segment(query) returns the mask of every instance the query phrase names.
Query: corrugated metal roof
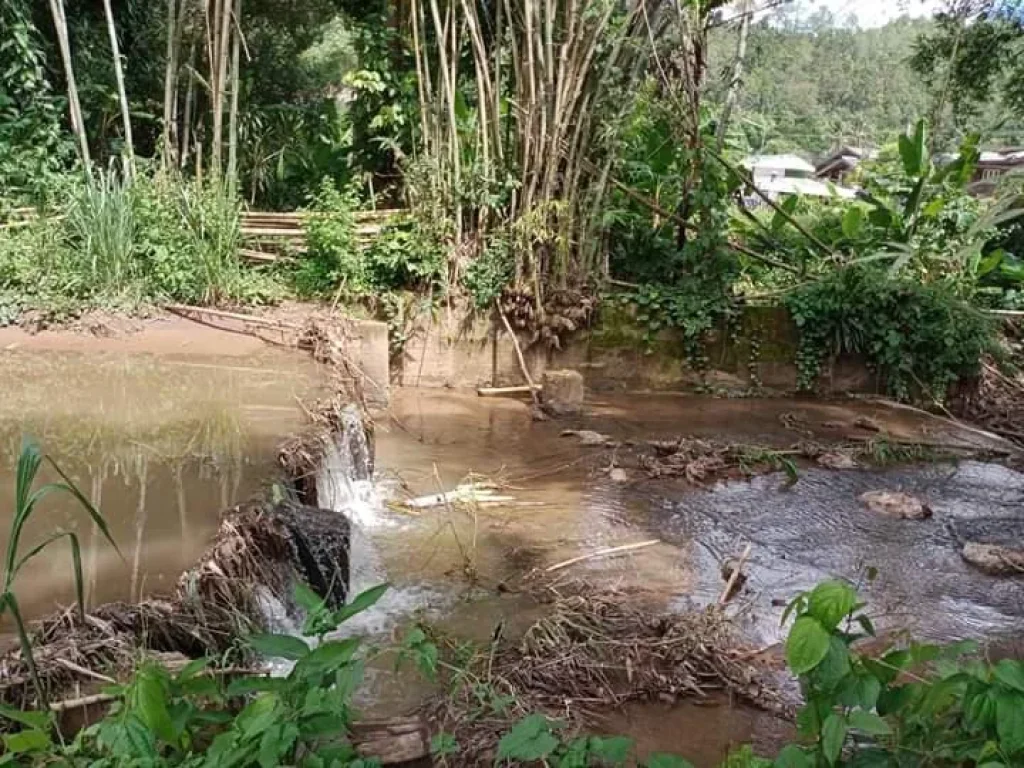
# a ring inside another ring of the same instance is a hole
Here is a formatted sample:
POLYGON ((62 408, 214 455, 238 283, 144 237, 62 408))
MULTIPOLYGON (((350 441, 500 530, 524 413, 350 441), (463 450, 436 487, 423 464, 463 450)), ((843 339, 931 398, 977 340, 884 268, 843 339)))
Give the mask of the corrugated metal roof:
POLYGON ((748 169, 773 168, 805 172, 809 174, 813 173, 815 169, 810 163, 794 154, 781 154, 777 155, 753 155, 746 157, 741 164, 748 169))

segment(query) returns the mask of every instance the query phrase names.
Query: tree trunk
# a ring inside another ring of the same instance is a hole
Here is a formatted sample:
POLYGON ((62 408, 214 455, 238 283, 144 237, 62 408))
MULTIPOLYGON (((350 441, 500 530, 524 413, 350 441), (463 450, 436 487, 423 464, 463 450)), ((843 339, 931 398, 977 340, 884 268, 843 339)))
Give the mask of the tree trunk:
POLYGON ((69 111, 73 132, 78 140, 80 156, 87 173, 91 173, 91 160, 71 57, 70 44, 66 19, 64 12, 63 0, 49 0, 51 12, 54 22, 66 78, 69 101, 69 111))
POLYGON ((721 154, 726 138, 729 121, 738 101, 742 85, 750 23, 754 8, 751 0, 741 0, 739 10, 741 17, 733 73, 728 89, 716 136, 716 151, 721 154))
POLYGON ((116 28, 110 0, 104 0, 104 7, 114 65, 115 77, 123 123, 126 159, 125 172, 130 179, 134 172, 134 151, 129 106, 125 89, 122 65, 116 28))
POLYGON ((194 38, 190 43, 187 88, 186 86, 185 103, 182 124, 181 140, 179 151, 179 167, 185 169, 192 149, 192 125, 195 101, 195 81, 194 72, 197 62, 197 48, 194 38))

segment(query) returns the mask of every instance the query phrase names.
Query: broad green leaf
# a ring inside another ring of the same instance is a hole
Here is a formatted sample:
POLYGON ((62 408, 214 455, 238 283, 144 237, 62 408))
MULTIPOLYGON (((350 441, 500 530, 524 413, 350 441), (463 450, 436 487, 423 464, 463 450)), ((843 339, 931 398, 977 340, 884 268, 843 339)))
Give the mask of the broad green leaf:
POLYGON ((825 720, 822 730, 821 745, 824 756, 829 763, 834 765, 840 756, 847 735, 847 724, 845 718, 838 714, 832 714, 825 720))
POLYGON ((830 635, 816 619, 810 616, 802 616, 796 620, 789 634, 786 644, 786 657, 789 665, 794 674, 801 675, 813 669, 820 663, 827 653, 829 648, 830 635))
POLYGON ((649 756, 643 764, 644 768, 693 768, 693 765, 688 761, 678 756, 664 753, 656 753, 649 756))
POLYGON ((874 736, 885 735, 891 734, 892 730, 888 723, 877 714, 870 712, 858 710, 849 714, 848 719, 850 727, 874 736))
POLYGON ((258 653, 265 657, 286 659, 295 661, 301 659, 310 653, 309 646, 299 638, 287 635, 273 634, 257 634, 250 636, 247 640, 248 644, 258 653))
POLYGON ((167 692, 154 669, 143 669, 136 676, 137 697, 136 704, 139 716, 144 724, 163 741, 170 744, 176 744, 177 736, 167 706, 167 692))
POLYGON ((808 613, 819 621, 825 629, 831 631, 851 612, 856 604, 856 593, 852 586, 844 582, 836 580, 829 580, 819 584, 810 592, 808 600, 808 613))
POLYGON ((814 669, 814 679, 823 691, 832 691, 848 675, 851 669, 850 662, 850 653, 845 643, 839 637, 832 635, 829 639, 829 645, 827 653, 818 666, 814 669))
POLYGON ((45 730, 51 726, 51 716, 49 713, 36 711, 23 711, 4 704, 0 704, 0 716, 30 728, 40 730, 45 730))
POLYGON ((3 736, 4 745, 6 750, 14 754, 18 754, 46 750, 52 745, 52 741, 48 733, 42 730, 30 729, 3 736))
POLYGON ((342 640, 325 642, 309 653, 297 663, 291 674, 291 679, 300 679, 308 675, 321 675, 329 672, 333 672, 351 660, 361 644, 360 638, 347 638, 342 640))
POLYGON ((313 612, 321 608, 326 601, 321 597, 308 586, 302 582, 296 581, 293 593, 295 599, 299 606, 308 612, 313 612))
POLYGON ((335 620, 338 625, 352 617, 370 608, 380 600, 390 587, 390 585, 386 583, 371 588, 363 592, 357 596, 335 614, 335 620))
POLYGON ((844 236, 849 239, 854 239, 858 237, 862 231, 865 218, 865 212, 859 205, 853 205, 848 208, 843 217, 841 225, 844 236))
POLYGON ((916 124, 914 133, 910 135, 900 135, 899 140, 899 151, 905 172, 908 176, 916 178, 924 173, 926 156, 926 125, 923 119, 916 124))
POLYGON ((621 765, 626 762, 635 744, 632 739, 624 736, 600 737, 590 737, 588 744, 590 755, 608 765, 621 765))
POLYGON ((996 730, 1001 745, 1005 752, 1012 755, 1024 750, 1024 695, 1018 692, 998 691, 995 696, 996 708, 996 730))
POLYGON ((1024 692, 1024 663, 1018 660, 1008 659, 1002 659, 994 666, 993 671, 995 678, 1004 685, 1019 692, 1024 692))
POLYGON ((206 658, 200 658, 191 661, 187 664, 177 673, 176 678, 177 682, 184 682, 194 677, 204 670, 210 664, 210 659, 206 658))
POLYGON ((551 723, 543 715, 535 713, 518 722, 512 729, 501 738, 498 747, 497 760, 535 761, 544 759, 558 747, 559 741, 552 733, 551 723))
POLYGON ((814 763, 805 751, 796 745, 791 744, 786 746, 781 750, 774 763, 774 768, 812 768, 814 763))
POLYGON ((236 727, 244 737, 251 738, 262 734, 264 730, 274 724, 281 716, 278 696, 272 693, 268 693, 260 696, 248 704, 237 717, 235 723, 236 727))
POLYGON ((865 710, 872 710, 876 705, 881 688, 881 683, 873 675, 861 673, 847 678, 840 693, 840 702, 848 707, 859 707, 865 710))

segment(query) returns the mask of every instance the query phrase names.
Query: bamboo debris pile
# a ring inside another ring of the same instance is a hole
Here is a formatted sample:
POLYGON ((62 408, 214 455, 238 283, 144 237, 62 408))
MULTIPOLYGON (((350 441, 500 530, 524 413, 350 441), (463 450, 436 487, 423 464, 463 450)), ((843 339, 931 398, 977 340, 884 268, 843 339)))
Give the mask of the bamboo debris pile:
POLYGON ((551 603, 548 614, 529 628, 519 645, 478 653, 447 695, 428 702, 426 713, 438 732, 451 733, 460 746, 459 765, 493 765, 495 748, 502 734, 527 713, 539 712, 566 722, 570 732, 593 726, 596 714, 633 701, 675 701, 688 698, 702 699, 716 692, 725 692, 764 708, 781 709, 781 699, 751 661, 754 655, 740 647, 721 605, 682 614, 664 614, 653 608, 650 596, 638 591, 602 591, 578 582, 565 586, 547 586, 538 592, 538 598, 551 603), (480 696, 481 687, 492 691, 490 703, 484 703, 480 696))
POLYGON ((991 432, 1019 444, 1024 444, 1024 377, 1019 373, 1005 373, 998 368, 992 360, 983 361, 981 372, 972 392, 963 399, 961 415, 969 421, 979 425, 991 432))
POLYGON ((701 485, 724 477, 750 475, 791 468, 792 458, 804 454, 804 449, 781 451, 755 446, 712 441, 694 438, 681 438, 674 441, 653 441, 646 444, 649 451, 640 453, 637 458, 638 465, 652 477, 659 478, 679 477, 694 485, 701 485))

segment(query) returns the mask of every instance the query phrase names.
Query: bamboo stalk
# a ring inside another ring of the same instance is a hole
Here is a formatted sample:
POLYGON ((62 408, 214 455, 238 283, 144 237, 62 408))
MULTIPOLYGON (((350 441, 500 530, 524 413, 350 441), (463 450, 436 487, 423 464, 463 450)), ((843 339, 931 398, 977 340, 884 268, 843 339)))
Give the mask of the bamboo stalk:
POLYGON ((91 162, 90 155, 72 62, 67 23, 64 11, 63 0, 49 0, 51 12, 53 19, 67 83, 70 116, 73 132, 78 140, 79 148, 79 153, 87 174, 91 173, 91 162))
POLYGON ((730 118, 738 100, 742 85, 750 23, 752 13, 751 0, 742 0, 739 11, 741 15, 733 72, 728 89, 722 113, 719 120, 716 139, 716 151, 720 154, 723 150, 730 118))
POLYGON ((117 33, 110 0, 103 0, 104 9, 112 53, 116 85, 123 124, 126 158, 126 174, 130 179, 134 174, 134 149, 129 105, 125 89, 123 70, 117 33))
POLYGON ((596 559, 608 557, 650 547, 660 543, 660 540, 655 539, 624 545, 600 549, 593 552, 566 560, 547 567, 543 570, 547 573, 558 571, 578 563, 596 559))
POLYGON ((233 37, 232 43, 231 66, 231 96, 229 120, 228 168, 227 173, 229 188, 233 194, 237 186, 238 123, 240 72, 240 65, 241 33, 240 29, 242 0, 234 0, 234 20, 239 29, 233 37))

